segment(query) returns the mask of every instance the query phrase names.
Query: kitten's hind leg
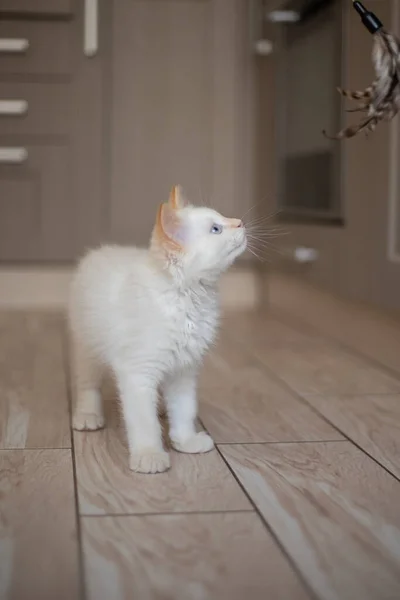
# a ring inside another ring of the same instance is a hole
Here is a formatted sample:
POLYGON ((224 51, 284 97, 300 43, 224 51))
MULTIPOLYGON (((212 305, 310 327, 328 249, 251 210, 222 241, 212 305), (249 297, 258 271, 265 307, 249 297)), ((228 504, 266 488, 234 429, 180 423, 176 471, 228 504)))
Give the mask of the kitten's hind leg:
POLYGON ((75 382, 75 406, 72 425, 75 430, 95 430, 103 428, 105 423, 102 401, 100 390, 103 372, 103 368, 101 364, 93 358, 79 342, 74 342, 72 350, 72 357, 75 382))
POLYGON ((163 447, 161 426, 158 413, 158 392, 155 378, 138 376, 134 372, 135 368, 129 369, 114 369, 119 389, 126 429, 130 453, 130 466, 131 470, 142 473, 160 473, 166 471, 170 466, 170 457, 163 447))
POLYGON ((214 448, 214 443, 211 437, 205 431, 197 432, 195 425, 197 414, 196 379, 196 374, 191 371, 187 371, 168 377, 163 386, 163 391, 168 413, 170 428, 170 437, 172 445, 176 451, 187 453, 203 453, 208 452, 214 448))

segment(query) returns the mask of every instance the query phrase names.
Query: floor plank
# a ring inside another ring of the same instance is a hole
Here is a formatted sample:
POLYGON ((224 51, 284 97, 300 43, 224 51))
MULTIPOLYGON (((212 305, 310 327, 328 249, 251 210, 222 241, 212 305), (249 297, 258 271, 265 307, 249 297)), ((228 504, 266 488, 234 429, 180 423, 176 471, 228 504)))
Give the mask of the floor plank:
POLYGON ((400 479, 400 395, 326 396, 311 395, 307 397, 308 402, 312 405, 322 414, 338 427, 352 440, 382 464, 396 476, 400 479))
POLYGON ((304 347, 300 349, 291 348, 262 357, 263 362, 295 391, 301 394, 383 394, 400 392, 400 382, 383 372, 370 366, 367 362, 351 355, 342 350, 333 347, 316 345, 312 347, 304 347))
POLYGON ((71 446, 68 403, 66 389, 66 378, 63 363, 62 331, 63 320, 61 315, 48 312, 24 312, 0 311, 0 392, 2 399, 0 406, 0 448, 66 448, 71 446))
POLYGON ((118 408, 114 399, 107 396, 106 400, 107 416, 107 426, 103 431, 93 432, 74 432, 74 439, 77 474, 79 505, 81 514, 131 514, 206 511, 234 510, 251 509, 251 505, 216 450, 202 455, 193 455, 171 452, 172 467, 168 472, 155 475, 145 475, 131 472, 128 466, 128 453, 125 434, 118 408))
POLYGON ((231 514, 173 515, 139 517, 87 517, 83 519, 83 540, 89 600, 129 600, 136 598, 143 600, 242 600, 246 598, 253 600, 305 600, 309 597, 284 557, 254 513, 231 514))
POLYGON ((398 507, 400 484, 352 444, 345 442, 330 443, 233 446, 222 446, 221 450, 260 510, 321 600, 394 600, 400 597, 400 514, 398 507))
POLYGON ((246 344, 257 358, 299 394, 386 394, 400 392, 400 380, 373 366, 366 360, 361 359, 335 344, 329 342, 312 332, 298 331, 287 324, 275 321, 260 314, 255 314, 252 316, 246 315, 235 320, 235 326, 230 327, 231 335, 237 342, 246 344))
POLYGON ((71 454, 70 450, 1 450, 0 455, 0 596, 1 600, 29 600, 36 598, 43 600, 75 600, 79 598, 78 548, 76 527, 71 454))
POLYGON ((343 438, 340 434, 285 388, 274 380, 264 371, 255 365, 249 354, 236 345, 222 338, 217 348, 208 359, 201 377, 199 394, 200 400, 200 416, 205 426, 217 443, 236 443, 294 441, 337 440, 343 438))
POLYGON ((305 281, 282 273, 268 273, 268 296, 269 302, 268 311, 278 312, 286 318, 297 319, 302 322, 304 326, 318 329, 321 333, 353 348, 362 354, 370 357, 375 361, 394 370, 400 375, 400 321, 398 313, 379 310, 379 308, 336 296, 305 281))

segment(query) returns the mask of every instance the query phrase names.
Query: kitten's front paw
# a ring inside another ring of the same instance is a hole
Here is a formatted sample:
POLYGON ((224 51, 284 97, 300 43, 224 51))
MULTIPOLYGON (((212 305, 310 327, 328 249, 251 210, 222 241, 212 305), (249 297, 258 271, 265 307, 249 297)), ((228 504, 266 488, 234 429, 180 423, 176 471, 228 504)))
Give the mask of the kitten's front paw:
POLYGON ((168 453, 164 451, 149 451, 130 455, 130 469, 135 472, 152 474, 164 472, 170 468, 170 458, 168 453))
POLYGON ((211 451, 214 447, 214 443, 211 437, 207 433, 202 431, 193 435, 186 439, 181 440, 175 439, 171 439, 172 446, 176 450, 183 453, 205 453, 211 451))
POLYGON ((92 413, 76 412, 73 417, 73 429, 80 431, 87 430, 92 431, 104 428, 105 424, 105 420, 103 415, 101 414, 92 413))

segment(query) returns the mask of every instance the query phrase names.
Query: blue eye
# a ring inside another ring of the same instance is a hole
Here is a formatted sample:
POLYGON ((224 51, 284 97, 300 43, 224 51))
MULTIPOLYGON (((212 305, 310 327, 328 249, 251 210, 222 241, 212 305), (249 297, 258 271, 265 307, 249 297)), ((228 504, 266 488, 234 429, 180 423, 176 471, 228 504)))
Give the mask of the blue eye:
POLYGON ((223 229, 222 225, 217 224, 213 224, 211 228, 210 232, 214 234, 221 234, 223 229))

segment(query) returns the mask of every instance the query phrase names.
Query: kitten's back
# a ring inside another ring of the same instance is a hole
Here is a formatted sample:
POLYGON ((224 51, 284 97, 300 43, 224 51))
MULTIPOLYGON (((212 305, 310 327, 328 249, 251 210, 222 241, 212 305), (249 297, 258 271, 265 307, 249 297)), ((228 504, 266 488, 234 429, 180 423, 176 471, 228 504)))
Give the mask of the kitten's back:
POLYGON ((166 279, 154 263, 148 250, 134 247, 110 246, 103 246, 89 252, 80 262, 71 286, 69 313, 71 327, 78 335, 80 329, 104 330, 104 328, 117 328, 127 314, 140 314, 143 320, 147 314, 154 314, 157 298, 166 286, 166 279))

